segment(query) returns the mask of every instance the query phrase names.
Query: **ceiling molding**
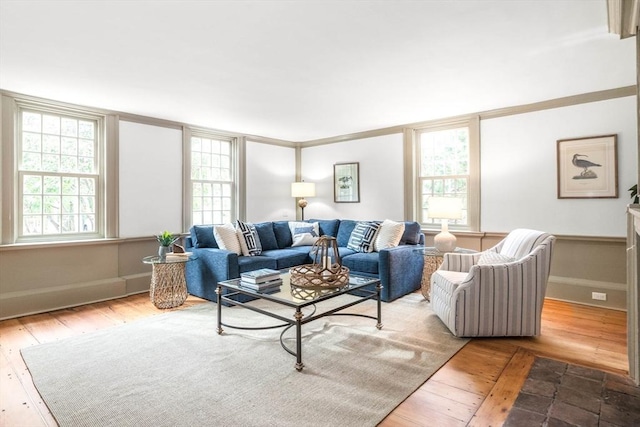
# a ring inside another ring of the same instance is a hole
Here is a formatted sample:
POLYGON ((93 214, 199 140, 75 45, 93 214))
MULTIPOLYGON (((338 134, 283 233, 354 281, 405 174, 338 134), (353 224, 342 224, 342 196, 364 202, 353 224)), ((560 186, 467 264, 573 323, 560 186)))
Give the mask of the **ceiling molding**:
POLYGON ((620 35, 621 40, 622 39, 635 36, 638 31, 640 16, 640 0, 607 0, 608 22, 609 32, 620 35))

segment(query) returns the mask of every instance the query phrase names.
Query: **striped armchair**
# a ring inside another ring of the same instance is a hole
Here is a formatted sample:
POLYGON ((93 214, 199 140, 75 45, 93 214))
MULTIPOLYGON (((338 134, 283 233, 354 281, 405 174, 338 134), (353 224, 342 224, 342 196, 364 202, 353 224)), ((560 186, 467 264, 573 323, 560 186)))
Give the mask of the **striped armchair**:
POLYGON ((442 265, 431 277, 431 307, 455 336, 466 337, 495 336, 532 336, 541 334, 541 315, 546 289, 555 237, 547 233, 525 229, 516 229, 494 247, 483 252, 471 254, 449 253, 445 255, 442 265))

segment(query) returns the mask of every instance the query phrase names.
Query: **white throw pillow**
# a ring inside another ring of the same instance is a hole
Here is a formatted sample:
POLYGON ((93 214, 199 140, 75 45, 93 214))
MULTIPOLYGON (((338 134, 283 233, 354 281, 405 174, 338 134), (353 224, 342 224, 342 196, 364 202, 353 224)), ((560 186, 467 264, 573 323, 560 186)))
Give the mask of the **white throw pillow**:
POLYGON ((387 219, 382 222, 380 229, 378 231, 374 244, 374 251, 379 251, 383 249, 394 247, 398 246, 405 229, 405 222, 397 222, 387 219))
POLYGON ((510 257, 505 255, 503 255, 494 251, 486 251, 481 253, 480 257, 477 263, 479 265, 492 265, 503 264, 515 261, 515 258, 510 257))
POLYGON ((220 248, 233 252, 239 255, 243 254, 241 248, 235 228, 233 224, 229 223, 230 224, 218 225, 214 226, 214 235, 217 243, 220 248))
POLYGON ((319 237, 319 223, 317 222, 310 223, 306 222, 288 222, 292 237, 292 247, 299 246, 309 246, 315 244, 319 237))

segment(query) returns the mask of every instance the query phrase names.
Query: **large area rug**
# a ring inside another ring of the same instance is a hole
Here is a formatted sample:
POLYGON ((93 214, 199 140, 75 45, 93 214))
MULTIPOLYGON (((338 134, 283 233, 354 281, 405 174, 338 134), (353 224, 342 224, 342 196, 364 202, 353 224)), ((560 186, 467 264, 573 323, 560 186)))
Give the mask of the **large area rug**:
MULTIPOLYGON (((38 391, 61 426, 268 426, 374 426, 423 383, 469 341, 453 337, 420 295, 413 293, 391 303, 383 304, 383 330, 376 330, 374 320, 357 317, 331 316, 311 322, 303 327, 303 372, 294 370, 295 358, 283 350, 279 341, 280 330, 254 331, 226 329, 223 335, 216 334, 216 305, 209 303, 163 314, 89 334, 22 349, 22 353, 38 391)), ((274 320, 238 307, 223 307, 223 322, 250 325, 274 325, 274 320)), ((375 314, 375 301, 368 301, 348 310, 375 314)))

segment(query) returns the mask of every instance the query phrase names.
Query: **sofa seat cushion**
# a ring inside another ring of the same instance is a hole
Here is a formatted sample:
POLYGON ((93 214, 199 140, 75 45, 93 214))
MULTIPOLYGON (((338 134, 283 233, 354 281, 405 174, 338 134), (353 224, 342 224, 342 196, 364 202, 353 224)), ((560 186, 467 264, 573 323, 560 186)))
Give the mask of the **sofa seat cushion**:
POLYGON ((338 247, 338 251, 341 258, 357 253, 356 251, 349 249, 345 247, 338 247))
POLYGON ((367 253, 357 252, 342 258, 342 262, 343 266, 347 267, 353 272, 367 273, 377 275, 379 272, 379 253, 375 252, 367 253))
POLYGON ((241 273, 258 269, 265 268, 276 269, 277 264, 275 259, 261 255, 256 256, 238 256, 238 262, 239 272, 241 273))
POLYGON ((305 247, 297 247, 286 249, 263 251, 262 256, 270 258, 274 261, 275 267, 271 267, 279 270, 289 268, 293 266, 310 263, 309 256, 310 245, 305 247))

